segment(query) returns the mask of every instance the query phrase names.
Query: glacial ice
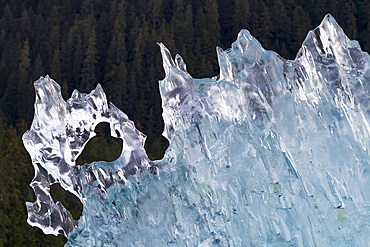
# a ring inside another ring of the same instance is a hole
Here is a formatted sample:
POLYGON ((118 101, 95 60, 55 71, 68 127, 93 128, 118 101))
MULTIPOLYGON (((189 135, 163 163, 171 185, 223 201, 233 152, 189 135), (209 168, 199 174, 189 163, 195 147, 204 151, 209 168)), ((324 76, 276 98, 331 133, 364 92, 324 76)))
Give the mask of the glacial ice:
POLYGON ((31 128, 23 135, 23 142, 32 159, 36 175, 30 184, 37 198, 35 203, 27 202, 28 224, 42 228, 45 234, 64 234, 68 239, 68 246, 310 246, 367 246, 370 241, 370 126, 370 84, 369 55, 361 50, 357 41, 351 41, 332 17, 328 14, 319 26, 308 34, 295 60, 286 60, 273 51, 266 51, 247 30, 242 30, 230 49, 224 51, 217 47, 220 75, 213 78, 195 79, 188 73, 183 59, 177 54, 174 60, 164 44, 160 44, 166 78, 159 82, 165 126, 163 134, 170 144, 162 160, 149 161, 144 149, 145 135, 139 132, 125 114, 108 102, 100 85, 88 95, 75 90, 69 100, 63 101, 58 84, 47 76, 34 83, 36 91, 35 114, 31 128), (87 142, 95 136, 94 129, 99 122, 109 122, 112 136, 123 139, 122 155, 114 162, 101 161, 79 166, 74 163, 87 142), (77 221, 60 202, 54 202, 49 188, 55 182, 79 198, 83 205, 82 216, 77 221))

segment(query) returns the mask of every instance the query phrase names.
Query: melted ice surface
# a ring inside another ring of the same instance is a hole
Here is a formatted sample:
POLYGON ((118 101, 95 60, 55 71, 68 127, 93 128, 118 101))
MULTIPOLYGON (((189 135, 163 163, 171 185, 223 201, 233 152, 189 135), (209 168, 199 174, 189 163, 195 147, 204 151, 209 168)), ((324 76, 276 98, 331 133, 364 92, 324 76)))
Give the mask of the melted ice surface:
POLYGON ((97 194, 107 194, 106 190, 116 183, 124 184, 127 177, 134 174, 138 171, 145 170, 150 167, 148 158, 144 149, 145 136, 137 130, 127 116, 112 104, 108 107, 106 97, 100 85, 88 95, 74 91, 71 98, 66 102, 62 98, 59 85, 47 76, 39 79, 34 84, 36 92, 35 117, 30 130, 23 135, 23 142, 32 159, 35 170, 35 176, 30 185, 33 189, 37 198, 36 203, 26 203, 28 214, 28 224, 39 227, 47 234, 63 234, 67 236, 78 224, 60 202, 54 202, 50 194, 50 186, 58 182, 66 190, 74 194, 84 203, 97 194), (108 165, 104 162, 98 162, 88 165, 76 166, 75 162, 88 141, 97 134, 93 131, 99 122, 106 122, 110 124, 111 136, 123 139, 123 149, 120 157, 115 164, 108 165))
POLYGON ((124 114, 112 104, 108 105, 100 85, 88 95, 75 91, 67 103, 62 99, 59 86, 47 76, 36 81, 35 117, 30 130, 22 138, 35 166, 35 176, 31 184, 37 198, 36 203, 27 203, 28 224, 41 228, 46 234, 63 234, 68 237, 67 245, 100 246, 107 244, 117 246, 331 246, 339 245, 364 246, 370 241, 370 154, 369 149, 370 89, 369 55, 361 50, 358 42, 349 40, 333 18, 328 14, 318 28, 309 32, 295 60, 285 60, 274 52, 264 50, 256 39, 246 30, 242 30, 230 49, 224 51, 217 47, 220 75, 210 79, 195 79, 187 72, 185 63, 178 54, 174 60, 164 45, 160 44, 166 77, 160 83, 165 129, 163 135, 171 142, 163 159, 150 162, 143 148, 145 137, 124 114), (94 136, 94 127, 102 121, 110 124, 112 136, 121 138, 123 142, 122 156, 114 162, 95 162, 76 167, 75 161, 87 142, 94 136), (60 202, 54 202, 49 192, 52 183, 60 183, 62 187, 77 196, 83 204, 83 215, 77 222, 60 202))

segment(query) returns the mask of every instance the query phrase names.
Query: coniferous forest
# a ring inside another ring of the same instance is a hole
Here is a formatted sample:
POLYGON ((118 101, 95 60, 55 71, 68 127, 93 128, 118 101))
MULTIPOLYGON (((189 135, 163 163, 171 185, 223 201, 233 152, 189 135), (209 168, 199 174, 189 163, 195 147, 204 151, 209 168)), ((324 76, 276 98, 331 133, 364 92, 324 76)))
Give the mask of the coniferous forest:
MULTIPOLYGON (((189 73, 194 77, 209 77, 219 74, 215 46, 227 49, 236 38, 240 29, 246 28, 259 40, 265 49, 274 50, 287 59, 293 59, 309 30, 319 25, 326 13, 331 13, 350 38, 358 40, 363 50, 370 51, 370 2, 366 0, 309 0, 305 1, 291 0, 104 0, 0 0, 0 246, 61 246, 67 241, 64 237, 45 236, 40 229, 30 227, 26 222, 27 216, 25 201, 36 201, 33 192, 28 185, 33 178, 34 172, 30 159, 21 141, 22 134, 30 127, 33 117, 33 105, 34 97, 33 82, 41 76, 48 74, 61 85, 64 98, 69 98, 73 89, 77 89, 81 92, 90 92, 98 83, 102 85, 108 99, 129 116, 134 121, 137 128, 147 135, 146 151, 151 159, 160 159, 168 145, 161 133, 163 129, 161 102, 158 83, 164 76, 159 48, 156 42, 163 42, 173 54, 180 53, 187 65, 189 73)), ((78 160, 78 164, 99 160, 114 160, 119 156, 121 143, 108 135, 109 126, 101 124, 97 129, 98 136, 91 140, 78 160)), ((77 220, 83 209, 77 199, 55 184, 51 188, 54 200, 60 200, 71 212, 77 220)))

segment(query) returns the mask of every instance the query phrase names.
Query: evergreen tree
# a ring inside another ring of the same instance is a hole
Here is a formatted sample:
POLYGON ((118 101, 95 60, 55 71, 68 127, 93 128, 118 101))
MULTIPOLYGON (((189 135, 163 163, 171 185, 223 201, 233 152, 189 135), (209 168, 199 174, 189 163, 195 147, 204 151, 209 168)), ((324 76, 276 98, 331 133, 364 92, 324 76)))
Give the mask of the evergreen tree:
POLYGON ((350 0, 347 0, 345 4, 344 18, 345 20, 344 24, 345 24, 344 30, 348 37, 352 39, 356 39, 357 37, 357 31, 356 22, 357 20, 355 16, 357 13, 357 9, 354 3, 350 0))
POLYGON ((301 5, 299 5, 295 7, 293 15, 293 21, 292 25, 293 33, 295 33, 295 35, 291 38, 293 38, 292 47, 292 51, 294 51, 298 52, 298 51, 308 32, 311 28, 311 21, 309 17, 306 14, 304 10, 301 5))
POLYGON ((17 86, 17 93, 15 96, 19 99, 23 99, 17 101, 18 115, 20 120, 24 120, 28 123, 31 123, 32 116, 32 112, 33 90, 32 83, 30 79, 30 71, 31 67, 30 50, 29 40, 26 39, 22 48, 20 56, 20 60, 18 70, 18 75, 17 82, 15 82, 17 86))
POLYGON ((61 73, 60 57, 60 53, 58 48, 57 48, 54 53, 54 57, 52 61, 51 70, 51 74, 50 76, 55 80, 59 82, 63 80, 60 79, 62 78, 61 73))
POLYGON ((286 43, 291 39, 290 32, 290 28, 289 26, 290 24, 287 11, 284 2, 281 0, 275 0, 271 10, 270 13, 275 13, 271 16, 272 24, 273 28, 274 42, 273 46, 274 50, 281 50, 280 54, 284 57, 288 57, 288 51, 282 48, 287 47, 286 43))
POLYGON ((24 227, 25 227, 26 213, 22 198, 27 190, 24 186, 24 178, 30 176, 30 169, 22 170, 25 166, 25 162, 23 149, 20 137, 17 133, 15 128, 11 126, 9 127, 2 126, 0 135, 1 139, 0 148, 2 151, 0 157, 0 214, 1 222, 0 226, 1 232, 0 241, 5 246, 25 246, 29 244, 35 243, 35 238, 30 234, 26 234, 24 227), (21 178, 23 174, 25 177, 21 178))
POLYGON ((215 44, 220 46, 220 28, 218 20, 218 6, 216 0, 204 0, 203 6, 198 9, 195 25, 195 28, 198 39, 195 43, 199 42, 200 46, 195 45, 195 53, 199 52, 198 59, 202 63, 198 68, 208 68, 206 72, 206 76, 213 76, 217 73, 214 72, 218 69, 217 63, 217 59, 215 49, 215 44), (201 49, 198 52, 197 47, 201 49), (211 67, 207 66, 212 63, 211 67))
POLYGON ((124 101, 125 91, 127 80, 127 74, 126 63, 127 59, 126 40, 126 11, 127 5, 125 1, 119 1, 114 9, 113 6, 110 13, 111 16, 115 16, 111 42, 108 49, 107 60, 106 58, 105 76, 104 81, 106 86, 107 92, 109 92, 109 100, 119 107, 122 107, 124 101))
POLYGON ((272 29, 272 25, 271 16, 269 10, 265 4, 264 3, 262 4, 263 10, 260 17, 259 17, 257 26, 256 35, 257 39, 261 42, 262 46, 266 49, 272 49, 273 38, 272 29))
POLYGON ((2 14, 2 16, 0 19, 0 32, 1 36, 0 37, 2 42, 2 46, 4 44, 3 42, 7 39, 10 34, 11 36, 13 29, 14 31, 14 19, 13 14, 8 4, 6 4, 2 14))
POLYGON ((240 30, 241 29, 249 28, 250 26, 250 5, 249 0, 235 0, 234 16, 234 32, 232 33, 238 33, 240 30))
POLYGON ((18 69, 19 81, 20 79, 21 83, 25 83, 28 81, 30 70, 30 48, 29 41, 27 38, 24 42, 23 47, 21 51, 20 57, 20 61, 18 69))
POLYGON ((23 36, 28 37, 30 36, 31 28, 31 23, 27 9, 23 9, 20 19, 20 25, 21 29, 20 30, 23 36))
POLYGON ((228 47, 230 46, 231 38, 233 35, 235 37, 240 30, 235 31, 235 26, 234 22, 235 16, 235 0, 231 1, 218 0, 218 5, 220 9, 219 14, 220 33, 221 37, 222 47, 228 47))
MULTIPOLYGON (((54 6, 51 8, 51 12, 50 14, 46 20, 48 29, 47 30, 49 35, 46 35, 45 40, 46 38, 45 46, 41 47, 43 51, 45 54, 46 61, 48 61, 48 65, 47 70, 51 72, 51 64, 54 56, 54 52, 56 48, 61 49, 59 48, 60 42, 60 28, 59 17, 60 15, 58 6, 54 6)), ((42 31, 45 32, 45 30, 42 31)))
POLYGON ((44 67, 42 59, 40 53, 37 53, 37 55, 34 62, 33 61, 33 66, 31 80, 34 81, 38 79, 42 76, 45 76, 44 67))
MULTIPOLYGON (((127 6, 125 1, 119 1, 117 8, 118 12, 116 17, 114 21, 112 36, 108 51, 107 57, 106 64, 113 64, 118 65, 123 61, 125 62, 127 57, 126 40, 126 10, 127 6)), ((109 72, 109 66, 106 66, 106 71, 109 72)))
POLYGON ((73 73, 73 81, 76 88, 77 88, 80 86, 82 74, 83 62, 83 52, 82 39, 80 34, 76 34, 76 41, 74 44, 73 64, 72 75, 73 73))
POLYGON ((96 37, 96 35, 95 30, 92 30, 88 38, 88 44, 85 53, 85 58, 83 62, 82 75, 81 90, 85 91, 89 91, 93 89, 97 82, 96 78, 97 78, 96 72, 97 58, 96 37))

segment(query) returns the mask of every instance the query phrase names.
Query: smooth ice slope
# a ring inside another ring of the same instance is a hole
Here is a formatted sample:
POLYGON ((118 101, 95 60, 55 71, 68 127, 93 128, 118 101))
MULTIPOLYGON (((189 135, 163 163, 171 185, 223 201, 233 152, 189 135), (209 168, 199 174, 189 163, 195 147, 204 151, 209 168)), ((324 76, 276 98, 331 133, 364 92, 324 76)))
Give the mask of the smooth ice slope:
POLYGON ((150 161, 143 148, 145 136, 135 129, 133 122, 112 104, 108 105, 100 85, 88 95, 75 91, 67 103, 62 99, 59 86, 47 76, 36 81, 35 117, 31 129, 24 134, 23 140, 35 168, 35 177, 31 184, 37 197, 36 203, 27 203, 28 224, 41 228, 47 234, 63 234, 68 237, 67 245, 78 246, 196 246, 345 246, 367 246, 370 240, 370 140, 369 55, 361 50, 358 42, 349 40, 332 17, 328 14, 318 28, 309 32, 295 60, 285 60, 274 52, 264 50, 256 39, 246 30, 242 30, 230 49, 223 51, 217 47, 221 75, 210 79, 193 79, 186 70, 186 66, 179 54, 173 59, 164 45, 160 44, 166 77, 160 83, 165 129, 163 133, 170 143, 163 160, 150 161), (87 142, 94 136, 94 127, 101 122, 109 122, 113 136, 123 139, 122 157, 113 162, 95 162, 76 167, 75 161, 87 142), (77 196, 83 204, 83 214, 77 222, 59 202, 53 201, 48 189, 52 183, 60 183, 62 187, 77 196))

